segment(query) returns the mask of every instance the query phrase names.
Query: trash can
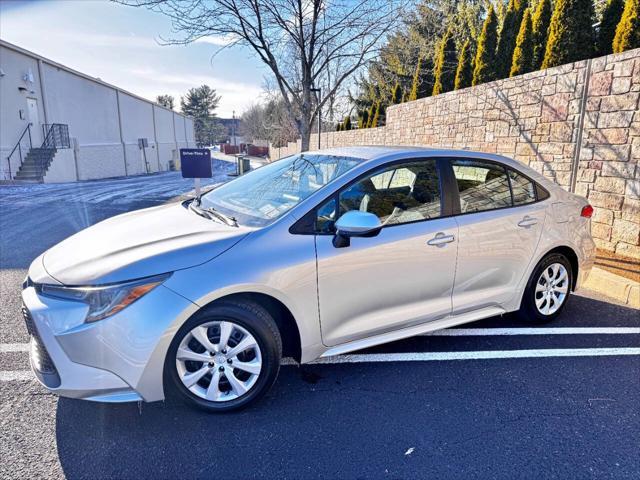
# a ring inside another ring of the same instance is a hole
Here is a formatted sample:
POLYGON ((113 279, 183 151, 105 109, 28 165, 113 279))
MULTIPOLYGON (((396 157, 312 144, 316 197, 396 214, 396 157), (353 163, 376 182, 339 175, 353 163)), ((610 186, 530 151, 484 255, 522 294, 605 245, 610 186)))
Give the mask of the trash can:
POLYGON ((238 175, 242 175, 250 171, 251 170, 250 159, 244 156, 239 156, 238 159, 238 175))

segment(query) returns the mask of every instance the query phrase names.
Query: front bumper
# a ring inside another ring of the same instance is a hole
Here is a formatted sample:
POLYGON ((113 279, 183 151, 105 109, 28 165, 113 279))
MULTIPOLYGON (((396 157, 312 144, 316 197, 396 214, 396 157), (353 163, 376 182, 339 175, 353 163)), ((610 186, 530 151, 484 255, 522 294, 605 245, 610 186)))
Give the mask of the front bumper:
POLYGON ((86 306, 82 303, 51 298, 39 295, 33 286, 29 286, 22 291, 23 313, 31 338, 30 356, 32 369, 40 382, 52 392, 67 397, 108 402, 120 402, 141 400, 154 401, 164 399, 163 382, 164 359, 170 342, 182 322, 195 311, 196 306, 164 286, 160 286, 116 315, 100 321, 88 324, 81 323, 86 314, 86 306))

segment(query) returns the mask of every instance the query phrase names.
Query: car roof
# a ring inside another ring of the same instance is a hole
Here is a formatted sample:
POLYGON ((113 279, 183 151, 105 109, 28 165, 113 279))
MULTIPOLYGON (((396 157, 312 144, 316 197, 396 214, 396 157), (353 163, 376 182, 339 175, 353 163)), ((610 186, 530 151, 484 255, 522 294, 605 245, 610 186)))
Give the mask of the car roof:
POLYGON ((330 155, 359 158, 366 162, 386 157, 395 157, 400 158, 418 155, 432 157, 461 157, 494 160, 516 169, 528 175, 535 180, 541 183, 546 187, 555 187, 555 184, 536 171, 532 169, 525 164, 511 158, 497 154, 463 149, 440 148, 419 146, 392 146, 365 145, 361 146, 336 147, 307 152, 311 154, 330 155))

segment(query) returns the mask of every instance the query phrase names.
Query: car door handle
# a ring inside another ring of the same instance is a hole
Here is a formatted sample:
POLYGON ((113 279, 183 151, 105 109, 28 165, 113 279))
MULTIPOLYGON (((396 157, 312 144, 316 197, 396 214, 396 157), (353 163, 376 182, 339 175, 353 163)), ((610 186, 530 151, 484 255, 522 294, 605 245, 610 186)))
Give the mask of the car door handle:
POLYGON ((442 232, 438 232, 435 237, 426 242, 428 243, 427 244, 431 246, 439 246, 439 247, 443 246, 448 243, 453 242, 456 238, 452 235, 447 235, 442 232))
POLYGON ((527 215, 517 224, 518 226, 526 228, 537 224, 538 222, 536 218, 532 217, 531 217, 527 215))

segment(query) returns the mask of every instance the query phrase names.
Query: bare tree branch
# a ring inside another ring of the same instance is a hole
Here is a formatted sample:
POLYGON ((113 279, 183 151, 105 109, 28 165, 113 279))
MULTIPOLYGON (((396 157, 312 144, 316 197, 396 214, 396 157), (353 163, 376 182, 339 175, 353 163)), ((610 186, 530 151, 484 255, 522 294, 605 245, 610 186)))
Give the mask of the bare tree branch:
POLYGON ((328 103, 332 112, 338 95, 354 73, 373 58, 385 37, 398 24, 406 0, 112 0, 122 4, 146 8, 163 14, 171 20, 174 36, 163 40, 170 44, 190 43, 204 37, 220 37, 228 39, 229 43, 218 48, 214 55, 226 48, 237 45, 247 46, 271 70, 283 104, 290 118, 294 120, 301 138, 303 150, 308 150, 311 129, 319 108, 328 103), (320 87, 322 95, 318 98, 312 93, 320 87))

